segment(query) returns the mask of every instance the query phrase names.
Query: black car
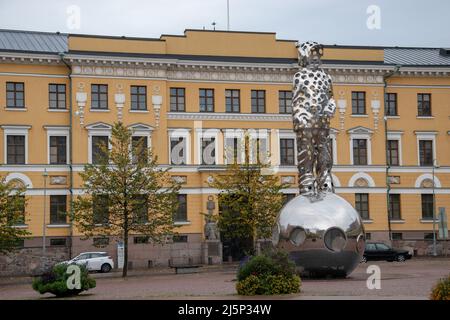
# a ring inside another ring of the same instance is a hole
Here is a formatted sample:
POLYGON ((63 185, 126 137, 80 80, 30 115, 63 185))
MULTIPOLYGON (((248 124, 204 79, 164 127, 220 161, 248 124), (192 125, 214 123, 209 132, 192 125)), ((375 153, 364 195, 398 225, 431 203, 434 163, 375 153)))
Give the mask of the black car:
POLYGON ((392 261, 396 261, 403 262, 408 259, 411 259, 412 255, 408 251, 404 250, 394 249, 383 243, 366 243, 364 254, 362 260, 364 262, 378 260, 387 261, 391 262, 392 261))

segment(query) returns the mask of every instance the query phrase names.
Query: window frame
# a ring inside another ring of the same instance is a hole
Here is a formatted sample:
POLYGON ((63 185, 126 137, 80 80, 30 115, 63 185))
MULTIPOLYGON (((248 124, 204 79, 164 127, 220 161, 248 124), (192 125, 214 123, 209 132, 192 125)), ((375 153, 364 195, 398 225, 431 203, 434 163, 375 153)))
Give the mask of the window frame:
POLYGON ((130 85, 130 110, 133 111, 146 111, 148 110, 147 103, 147 86, 145 85, 130 85), (144 108, 140 108, 140 106, 141 102, 143 102, 144 106, 144 108), (144 88, 144 93, 140 93, 140 89, 144 88), (133 93, 133 89, 137 89, 135 93, 133 93), (136 101, 133 101, 133 97, 136 97, 136 101), (141 97, 144 100, 142 101, 141 101, 141 97))
POLYGON ((396 194, 390 193, 389 196, 389 216, 391 221, 394 220, 394 221, 398 220, 402 220, 401 200, 401 196, 400 194, 396 194), (398 214, 397 212, 395 217, 394 215, 394 206, 397 205, 398 205, 398 214), (395 201, 392 200, 395 199, 395 201))
POLYGON ((360 215, 361 219, 364 220, 370 220, 370 197, 369 193, 355 193, 355 208, 360 215))
POLYGON ((261 114, 266 113, 266 90, 251 90, 251 113, 254 114, 261 114), (262 94, 262 97, 259 95, 262 94))
POLYGON ((228 113, 240 113, 241 108, 241 100, 240 89, 225 89, 225 112, 228 113), (228 91, 230 94, 230 96, 228 96, 228 91), (233 95, 236 93, 237 97, 233 95), (231 108, 229 110, 228 106, 229 107, 231 108), (236 109, 237 106, 237 111, 236 109))
POLYGON ((279 112, 281 114, 292 114, 292 97, 293 99, 292 91, 288 90, 279 90, 278 92, 279 112), (289 94, 290 94, 290 98, 285 96, 289 94), (287 111, 289 107, 290 111, 287 111), (290 101, 289 103, 287 102, 290 101))
POLYGON ((56 83, 49 83, 48 87, 49 89, 49 109, 52 110, 66 110, 67 108, 67 91, 66 84, 56 83), (60 107, 60 102, 61 102, 60 98, 60 94, 64 94, 64 107, 60 107), (56 91, 53 92, 51 89, 51 85, 56 87, 56 91), (52 107, 52 101, 55 101, 56 105, 56 107, 52 107), (59 92, 61 91, 59 90, 62 86, 64 88, 63 92, 59 92), (55 99, 52 99, 52 95, 55 95, 55 99))
POLYGON ((398 94, 396 93, 386 93, 385 96, 385 107, 386 113, 385 115, 389 117, 390 116, 398 116, 398 94), (390 112, 391 108, 391 104, 393 104, 394 112, 395 113, 392 113, 390 112), (391 97, 394 97, 394 99, 391 99, 391 97))
POLYGON ((418 140, 419 154, 419 165, 422 166, 433 166, 434 162, 434 145, 433 140, 427 139, 420 139, 418 140), (430 148, 421 148, 421 146, 425 143, 430 146, 432 147, 430 148), (430 152, 430 154, 426 158, 425 152, 426 150, 430 152), (431 157, 431 163, 425 161, 425 159, 431 157))
POLYGON ((21 82, 7 81, 6 84, 5 98, 6 102, 6 108, 9 109, 26 109, 25 104, 25 83, 21 82), (22 99, 18 99, 17 97, 18 93, 21 93, 23 98, 22 99), (12 99, 8 98, 8 93, 12 93, 13 94, 13 98, 12 99), (8 89, 8 85, 13 85, 13 89, 8 89), (22 89, 17 89, 17 85, 22 85, 22 89), (22 101, 22 105, 18 105, 17 101, 21 101, 20 100, 22 101), (10 105, 9 102, 11 100, 13 101, 13 105, 10 105))
POLYGON ((295 166, 295 140, 294 138, 290 138, 280 137, 279 141, 280 145, 280 166, 295 166), (288 154, 290 147, 285 146, 284 147, 282 142, 286 142, 287 141, 292 141, 292 162, 290 161, 283 161, 284 158, 288 159, 288 154), (284 155, 283 153, 283 149, 285 149, 284 155))
POLYGON ((49 200, 50 204, 49 208, 50 216, 50 225, 63 225, 67 224, 67 195, 50 195, 49 200), (64 214, 64 219, 61 218, 61 211, 53 212, 54 208, 55 209, 55 205, 57 210, 61 207, 65 207, 64 214), (54 199, 64 199, 64 201, 59 203, 54 203, 52 200, 54 199), (52 221, 52 217, 56 217, 55 216, 60 219, 56 219, 56 221, 52 221))
POLYGON ((420 117, 432 117, 432 97, 431 93, 417 93, 417 116, 420 117), (423 106, 424 102, 428 102, 428 108, 429 114, 425 114, 424 112, 424 108, 423 106), (425 97, 428 97, 428 101, 424 100, 425 97))
POLYGON ((391 166, 399 166, 400 164, 400 150, 399 152, 400 145, 400 141, 397 139, 388 139, 387 142, 387 147, 388 165, 391 166), (391 144, 394 142, 397 144, 396 148, 391 148, 391 144), (393 151, 396 151, 397 154, 395 158, 393 155, 393 151), (396 157, 396 163, 393 162, 393 158, 394 160, 396 157))
POLYGON ((175 224, 178 223, 184 223, 189 221, 188 218, 188 209, 187 205, 188 201, 188 197, 187 194, 181 194, 181 193, 177 195, 178 207, 176 212, 174 215, 173 220, 175 224), (181 213, 181 216, 182 214, 184 219, 179 219, 181 213), (184 199, 181 202, 180 199, 184 199))
POLYGON ((95 111, 100 110, 109 110, 109 105, 108 96, 109 92, 108 88, 108 84, 91 84, 91 102, 90 109, 95 111), (103 101, 106 101, 106 107, 101 107, 103 101), (101 88, 106 88, 106 92, 102 92, 101 88), (97 91, 95 93, 94 91, 94 87, 97 87, 97 91))
POLYGON ((215 108, 215 93, 214 89, 208 88, 200 88, 199 91, 199 112, 214 112, 215 108), (212 104, 209 104, 207 100, 212 99, 212 104), (212 93, 211 97, 207 93, 212 93), (202 106, 206 107, 203 110, 202 106), (202 96, 202 92, 203 90, 203 94, 202 96))
POLYGON ((435 201, 435 197, 433 194, 429 194, 426 193, 422 194, 421 195, 421 219, 424 220, 430 220, 432 221, 435 214, 434 215, 435 201), (430 210, 431 208, 431 212, 429 214, 429 216, 425 214, 426 209, 430 210), (424 208, 424 204, 425 205, 431 206, 428 208, 424 208), (430 199, 423 199, 425 198, 431 198, 431 202, 430 204, 430 199))
POLYGON ((170 87, 169 90, 169 108, 170 112, 185 112, 186 110, 186 89, 182 87, 170 87), (174 98, 176 102, 172 102, 172 98, 174 98), (183 98, 183 102, 179 102, 181 98, 183 98))
POLYGON ((352 104, 352 115, 367 115, 367 113, 366 92, 364 91, 353 91, 351 92, 352 104), (363 98, 360 97, 361 93, 363 96, 363 98), (360 112, 361 110, 360 111, 361 107, 363 112, 360 112), (353 97, 355 93, 356 97, 353 97))
POLYGON ((352 164, 355 165, 369 165, 369 161, 368 148, 369 148, 368 143, 368 139, 366 138, 353 138, 352 141, 352 151, 353 149, 352 156, 352 164), (365 163, 361 163, 361 157, 362 157, 359 144, 360 141, 365 141, 365 163), (356 149, 357 153, 355 153, 355 141, 358 141, 356 149), (357 162, 354 160, 358 160, 357 162))

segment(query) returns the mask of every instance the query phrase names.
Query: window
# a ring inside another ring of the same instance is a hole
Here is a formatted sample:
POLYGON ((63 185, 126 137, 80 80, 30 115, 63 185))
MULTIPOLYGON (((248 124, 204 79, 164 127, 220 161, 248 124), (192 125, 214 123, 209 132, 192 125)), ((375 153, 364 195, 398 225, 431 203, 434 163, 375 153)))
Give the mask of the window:
POLYGON ((144 163, 148 161, 148 138, 145 136, 133 136, 132 139, 132 155, 133 163, 135 164, 139 162, 144 163))
POLYGON ((109 220, 109 199, 108 195, 95 195, 97 196, 93 196, 93 224, 98 225, 108 224, 109 220))
POLYGON ((173 112, 184 112, 185 110, 185 89, 183 88, 170 88, 170 111, 173 112))
POLYGON ((421 93, 417 95, 418 101, 418 116, 426 117, 430 117, 432 116, 431 109, 431 94, 425 94, 421 93))
POLYGON ((427 220, 432 220, 433 218, 434 204, 434 199, 433 194, 423 194, 421 195, 422 215, 422 219, 427 220))
POLYGON ((371 233, 365 233, 365 239, 367 240, 371 240, 371 233))
POLYGON ((134 222, 138 224, 144 224, 149 221, 148 220, 148 200, 146 195, 137 195, 134 197, 133 206, 133 210, 134 222))
POLYGON ((203 165, 211 165, 215 164, 215 157, 216 153, 215 148, 215 138, 210 137, 212 138, 202 138, 201 141, 201 152, 202 150, 201 156, 201 160, 203 165))
POLYGON ((265 113, 265 90, 251 90, 251 105, 252 113, 265 113))
POLYGON ((108 162, 108 154, 104 148, 108 148, 108 143, 109 137, 107 136, 92 136, 92 163, 95 164, 103 164, 108 162))
POLYGON ((401 211, 400 198, 400 194, 389 194, 389 215, 392 220, 401 220, 401 211))
POLYGON ((365 92, 352 92, 352 114, 357 115, 365 115, 366 113, 366 101, 365 92))
POLYGON ((389 140, 387 141, 388 161, 388 165, 393 166, 398 166, 399 164, 399 144, 398 140, 389 140))
POLYGON ((172 137, 170 138, 171 158, 171 164, 179 165, 183 165, 187 164, 186 147, 186 138, 182 137, 172 137))
POLYGON ((389 116, 396 116, 398 115, 397 106, 397 94, 395 93, 386 93, 385 97, 385 101, 386 115, 389 116))
POLYGON ((174 221, 177 222, 183 222, 187 221, 187 195, 185 194, 179 194, 178 197, 178 208, 176 214, 175 212, 174 221))
POLYGON ((7 135, 7 164, 25 164, 25 136, 23 135, 7 135))
POLYGON ((50 224, 66 224, 67 199, 66 195, 50 195, 50 224))
POLYGON ((147 110, 147 87, 145 86, 131 86, 130 90, 131 92, 131 110, 138 110, 143 111, 147 110))
POLYGON ((23 108, 25 107, 24 100, 24 83, 20 82, 7 82, 6 85, 6 95, 7 103, 6 107, 9 108, 23 108))
POLYGON ((200 112, 214 112, 214 90, 212 89, 201 89, 200 88, 199 93, 200 112))
POLYGON ((66 164, 67 162, 67 137, 65 136, 50 136, 50 164, 66 164))
POLYGON ((359 213, 362 219, 366 220, 370 219, 369 214, 369 194, 365 193, 356 193, 355 196, 355 207, 356 209, 359 213))
POLYGON ((66 109, 66 85, 64 84, 49 84, 49 108, 52 109, 66 109))
POLYGON ((291 114, 292 112, 292 91, 279 91, 279 113, 284 114, 291 114))
MULTIPOLYGON (((6 216, 8 224, 9 225, 24 225, 25 223, 25 198, 24 196, 20 196, 16 199, 17 203, 17 206, 13 206, 18 210, 15 212, 7 212, 6 216)), ((7 200, 9 202, 13 200, 13 199, 8 197, 7 200)))
POLYGON ((402 240, 403 238, 403 234, 401 233, 392 233, 392 240, 402 240))
POLYGON ((424 240, 433 240, 435 236, 435 233, 424 233, 424 240))
POLYGON ((93 238, 93 245, 96 247, 104 247, 108 245, 109 245, 109 238, 107 237, 96 237, 98 238, 93 238))
POLYGON ((433 141, 431 140, 419 140, 419 149, 420 165, 423 166, 432 166, 433 164, 433 141))
POLYGON ((296 194, 294 193, 287 193, 283 194, 283 205, 287 204, 290 201, 296 197, 296 194))
POLYGON ((226 112, 233 113, 239 113, 240 111, 240 90, 228 89, 225 91, 226 105, 226 112))
POLYGON ((133 239, 134 244, 148 244, 149 242, 149 237, 147 236, 135 236, 133 239))
POLYGON ((365 139, 353 139, 353 164, 356 165, 367 165, 367 140, 365 139))
POLYGON ((98 84, 92 84, 91 87, 91 109, 95 109, 106 110, 108 109, 108 85, 98 84))
POLYGON ((188 236, 186 235, 174 235, 173 238, 173 242, 176 243, 187 243, 188 241, 188 236))
POLYGON ((280 139, 280 164, 283 165, 291 165, 289 166, 295 165, 295 156, 294 143, 294 139, 280 139))
POLYGON ((66 246, 66 238, 52 238, 54 239, 50 239, 50 246, 66 246))

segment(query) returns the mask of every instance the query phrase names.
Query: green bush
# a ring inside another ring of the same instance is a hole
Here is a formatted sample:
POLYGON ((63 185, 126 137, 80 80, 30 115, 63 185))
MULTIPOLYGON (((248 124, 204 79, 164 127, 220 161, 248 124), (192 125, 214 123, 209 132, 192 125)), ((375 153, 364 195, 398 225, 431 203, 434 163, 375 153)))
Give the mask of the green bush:
POLYGON ((69 265, 63 264, 56 265, 48 272, 39 277, 35 278, 32 285, 33 289, 41 294, 44 294, 48 292, 53 294, 59 297, 63 297, 68 296, 77 295, 83 291, 85 291, 96 287, 96 281, 89 275, 87 270, 84 266, 80 266, 80 275, 81 289, 68 289, 67 284, 67 280, 71 275, 66 272, 69 265))
POLYGON ((285 294, 296 293, 300 292, 301 281, 299 276, 295 275, 295 264, 289 260, 287 252, 276 251, 253 257, 240 268, 237 275, 238 281, 236 287, 238 295, 262 295, 285 294))
POLYGON ((432 290, 432 292, 430 298, 432 300, 446 300, 446 301, 450 300, 450 274, 448 277, 439 281, 432 290))

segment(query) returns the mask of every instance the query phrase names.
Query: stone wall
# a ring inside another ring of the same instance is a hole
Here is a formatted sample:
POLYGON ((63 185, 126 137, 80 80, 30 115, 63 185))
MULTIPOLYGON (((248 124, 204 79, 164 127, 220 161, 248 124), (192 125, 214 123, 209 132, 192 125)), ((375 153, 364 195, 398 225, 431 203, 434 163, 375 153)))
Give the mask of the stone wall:
MULTIPOLYGON (((391 245, 395 248, 399 248, 404 249, 410 251, 413 255, 420 256, 431 256, 433 253, 433 240, 393 240, 391 245)), ((436 240, 436 253, 440 256, 445 255, 446 251, 448 256, 450 256, 450 241, 436 240)))
POLYGON ((62 261, 67 260, 69 256, 69 251, 67 247, 50 247, 46 248, 46 253, 44 257, 42 250, 42 247, 27 247, 29 248, 18 249, 8 254, 0 255, 0 276, 31 276, 40 275, 56 263, 62 261))

